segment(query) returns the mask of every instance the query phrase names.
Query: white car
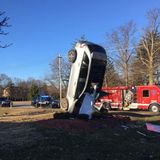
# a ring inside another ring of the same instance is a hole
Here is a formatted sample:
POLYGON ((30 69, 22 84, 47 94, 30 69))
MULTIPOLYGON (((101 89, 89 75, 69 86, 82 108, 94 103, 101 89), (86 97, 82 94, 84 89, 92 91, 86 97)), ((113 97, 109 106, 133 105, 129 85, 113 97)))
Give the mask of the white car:
POLYGON ((86 92, 91 93, 93 88, 92 89, 92 84, 96 84, 98 87, 97 89, 99 92, 102 86, 106 65, 107 57, 104 48, 96 44, 90 42, 84 41, 76 43, 75 48, 69 51, 68 56, 69 60, 72 64, 70 74, 67 91, 66 98, 63 98, 61 102, 61 108, 65 109, 66 110, 70 113, 75 113, 76 115, 79 111, 82 102, 84 97, 84 93, 86 92))

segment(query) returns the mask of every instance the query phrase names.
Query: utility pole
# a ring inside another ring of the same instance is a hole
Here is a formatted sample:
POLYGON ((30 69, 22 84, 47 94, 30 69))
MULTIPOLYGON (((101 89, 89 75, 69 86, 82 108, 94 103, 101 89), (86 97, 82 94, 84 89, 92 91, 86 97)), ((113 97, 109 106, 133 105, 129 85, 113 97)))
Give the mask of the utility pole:
POLYGON ((60 101, 61 103, 62 95, 62 84, 61 81, 62 83, 61 70, 61 60, 62 56, 61 58, 60 53, 58 57, 58 61, 59 75, 59 95, 60 101))

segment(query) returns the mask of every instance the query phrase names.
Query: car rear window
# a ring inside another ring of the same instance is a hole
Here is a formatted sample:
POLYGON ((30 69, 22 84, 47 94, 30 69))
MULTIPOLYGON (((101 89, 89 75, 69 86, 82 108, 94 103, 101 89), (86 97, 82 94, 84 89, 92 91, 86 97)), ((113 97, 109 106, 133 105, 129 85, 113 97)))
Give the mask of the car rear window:
POLYGON ((105 53, 104 47, 103 49, 102 47, 98 45, 92 44, 93 45, 88 45, 88 47, 91 53, 94 52, 98 52, 106 54, 105 53))

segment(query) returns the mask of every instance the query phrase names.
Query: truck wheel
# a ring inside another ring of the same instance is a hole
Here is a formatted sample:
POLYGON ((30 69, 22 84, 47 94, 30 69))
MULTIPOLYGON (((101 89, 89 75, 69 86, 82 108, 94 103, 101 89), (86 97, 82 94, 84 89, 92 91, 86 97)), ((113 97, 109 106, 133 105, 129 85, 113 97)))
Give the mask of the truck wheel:
POLYGON ((76 50, 70 50, 68 53, 68 58, 69 62, 74 63, 77 57, 77 53, 76 50))
POLYGON ((153 105, 152 103, 149 107, 149 110, 153 112, 155 112, 155 113, 160 111, 160 106, 158 104, 154 103, 153 105))
POLYGON ((103 108, 107 110, 107 111, 111 110, 111 108, 110 103, 105 103, 107 102, 103 103, 102 109, 103 108))
POLYGON ((68 104, 69 106, 67 98, 62 98, 61 102, 60 103, 60 108, 64 110, 67 110, 68 108, 68 104))

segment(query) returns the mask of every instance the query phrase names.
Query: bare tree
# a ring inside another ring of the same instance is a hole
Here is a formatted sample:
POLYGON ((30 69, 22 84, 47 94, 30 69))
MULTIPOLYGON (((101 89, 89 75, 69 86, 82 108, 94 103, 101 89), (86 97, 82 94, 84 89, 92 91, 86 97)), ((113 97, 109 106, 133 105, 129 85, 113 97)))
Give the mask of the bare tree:
POLYGON ((121 85, 121 81, 119 76, 115 69, 113 61, 108 55, 107 57, 107 62, 106 69, 104 77, 103 86, 112 86, 121 85))
POLYGON ((62 85, 62 89, 65 93, 65 89, 66 90, 69 77, 69 74, 71 65, 67 60, 62 57, 61 56, 60 62, 61 60, 61 68, 58 67, 60 67, 59 64, 59 59, 57 56, 52 62, 50 65, 51 69, 51 74, 44 79, 48 82, 46 83, 48 83, 51 85, 55 92, 56 89, 58 93, 59 91, 59 69, 61 69, 61 75, 62 85))
POLYGON ((130 73, 131 83, 134 85, 143 85, 147 84, 147 76, 146 74, 147 70, 145 66, 139 59, 137 56, 135 56, 132 58, 131 67, 130 73))
POLYGON ((159 30, 160 24, 160 10, 158 9, 154 9, 147 12, 148 25, 145 30, 144 33, 144 34, 140 42, 140 44, 137 49, 138 56, 140 60, 147 69, 147 73, 149 84, 150 85, 152 85, 154 82, 154 72, 157 67, 158 67, 160 60, 160 34, 159 30))
POLYGON ((65 80, 67 80, 69 76, 70 66, 69 62, 68 62, 63 58, 61 56, 61 68, 59 68, 59 61, 58 57, 56 58, 55 58, 51 64, 50 63, 52 73, 51 77, 52 75, 52 84, 56 86, 58 89, 59 77, 59 69, 61 69, 62 81, 65 86, 65 80))
MULTIPOLYGON (((6 35, 9 33, 7 32, 6 32, 4 28, 9 27, 11 26, 8 24, 9 17, 3 15, 5 15, 5 12, 1 12, 0 10, 0 35, 6 35)), ((6 44, 4 45, 0 44, 0 48, 5 48, 11 45, 12 44, 6 44)), ((0 42, 1 44, 1 40, 0 42)))
POLYGON ((114 48, 112 52, 114 52, 115 53, 113 59, 115 59, 115 61, 118 67, 122 73, 123 77, 124 75, 125 84, 128 85, 129 81, 129 77, 130 63, 131 57, 133 53, 133 51, 131 49, 133 45, 134 41, 134 35, 136 30, 135 25, 132 21, 131 21, 126 24, 121 26, 116 30, 112 32, 112 33, 108 35, 109 40, 110 40, 113 47, 114 48))

